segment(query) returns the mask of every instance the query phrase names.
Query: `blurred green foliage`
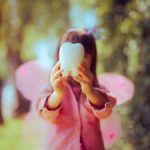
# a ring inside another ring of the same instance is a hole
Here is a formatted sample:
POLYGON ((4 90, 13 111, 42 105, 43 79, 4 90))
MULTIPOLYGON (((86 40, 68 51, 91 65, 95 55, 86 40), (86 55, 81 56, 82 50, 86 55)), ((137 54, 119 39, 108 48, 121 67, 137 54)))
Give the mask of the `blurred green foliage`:
POLYGON ((30 143, 23 138, 22 129, 23 124, 23 120, 22 119, 18 119, 16 120, 8 120, 6 121, 4 126, 0 126, 0 149, 3 150, 9 150, 13 148, 13 149, 18 150, 38 150, 38 148, 34 145, 31 143, 30 143))
MULTIPOLYGON (((150 43, 150 5, 149 0, 113 0, 115 1, 107 0, 86 0, 82 1, 78 0, 72 0, 68 1, 62 0, 44 0, 40 1, 29 0, 31 1, 23 0, 1 0, 0 3, 0 78, 5 81, 13 75, 12 69, 14 65, 18 66, 22 62, 36 58, 35 52, 33 49, 34 44, 41 39, 56 40, 69 28, 73 26, 70 16, 70 9, 77 6, 84 12, 91 10, 95 12, 98 22, 97 26, 105 28, 105 33, 106 39, 102 41, 97 41, 98 55, 98 62, 97 73, 99 74, 105 71, 110 72, 118 72, 132 79, 135 85, 135 95, 132 101, 122 106, 117 107, 116 111, 120 113, 122 121, 123 131, 123 135, 114 145, 111 150, 150 150, 150 119, 147 117, 150 112, 150 102, 149 104, 150 96, 150 43)), ((20 133, 22 122, 21 120, 9 121, 5 126, 0 128, 0 149, 5 150, 10 150, 13 146, 15 150, 18 150, 32 149, 32 146, 24 141, 20 137, 20 133), (9 141, 13 138, 13 140, 9 141)))

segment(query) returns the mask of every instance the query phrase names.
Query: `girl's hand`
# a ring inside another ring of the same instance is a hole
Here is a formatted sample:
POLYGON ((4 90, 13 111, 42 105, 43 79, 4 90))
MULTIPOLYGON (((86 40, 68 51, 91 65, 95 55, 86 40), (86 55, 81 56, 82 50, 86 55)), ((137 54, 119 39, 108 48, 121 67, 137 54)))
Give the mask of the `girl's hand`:
POLYGON ((81 88, 84 94, 85 93, 90 92, 92 88, 93 80, 94 78, 92 72, 84 66, 83 62, 82 64, 79 64, 78 69, 78 75, 74 77, 73 77, 75 81, 79 82, 81 86, 81 88))
POLYGON ((60 95, 64 94, 64 93, 66 86, 66 77, 62 77, 62 73, 63 71, 64 70, 60 69, 60 62, 58 61, 52 70, 50 78, 50 80, 52 87, 56 93, 60 95))

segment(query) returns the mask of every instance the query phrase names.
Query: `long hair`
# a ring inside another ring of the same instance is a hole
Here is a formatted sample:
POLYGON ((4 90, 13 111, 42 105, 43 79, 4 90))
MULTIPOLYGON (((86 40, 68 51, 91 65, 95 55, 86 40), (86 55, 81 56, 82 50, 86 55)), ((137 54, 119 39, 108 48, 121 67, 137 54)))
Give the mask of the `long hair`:
POLYGON ((91 32, 90 34, 86 29, 81 30, 83 29, 77 29, 75 30, 68 30, 60 39, 58 43, 58 45, 56 49, 55 57, 55 61, 58 61, 59 59, 59 52, 61 45, 65 42, 77 43, 81 43, 83 46, 85 50, 85 53, 87 53, 91 55, 92 56, 92 60, 90 69, 94 76, 93 85, 97 87, 98 87, 98 82, 96 74, 96 70, 97 54, 96 45, 95 40, 91 32))

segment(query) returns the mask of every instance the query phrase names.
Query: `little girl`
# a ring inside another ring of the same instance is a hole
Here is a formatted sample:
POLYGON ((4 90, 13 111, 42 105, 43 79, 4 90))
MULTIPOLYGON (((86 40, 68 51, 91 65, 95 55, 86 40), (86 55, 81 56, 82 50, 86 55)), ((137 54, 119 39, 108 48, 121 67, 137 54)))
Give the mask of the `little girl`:
POLYGON ((46 89, 43 93, 38 99, 35 104, 37 114, 48 121, 48 125, 47 138, 45 150, 105 150, 100 129, 99 123, 99 119, 102 119, 108 116, 112 111, 112 109, 116 103, 116 99, 109 95, 108 91, 101 85, 99 85, 96 75, 96 45, 95 40, 93 34, 85 30, 78 29, 74 30, 70 30, 65 33, 60 40, 56 52, 56 63, 51 72, 50 80, 52 89, 46 89), (68 77, 62 77, 63 70, 60 69, 59 57, 59 52, 60 46, 65 42, 78 43, 82 44, 85 50, 85 54, 83 62, 78 66, 78 76, 73 76, 69 75, 68 77))

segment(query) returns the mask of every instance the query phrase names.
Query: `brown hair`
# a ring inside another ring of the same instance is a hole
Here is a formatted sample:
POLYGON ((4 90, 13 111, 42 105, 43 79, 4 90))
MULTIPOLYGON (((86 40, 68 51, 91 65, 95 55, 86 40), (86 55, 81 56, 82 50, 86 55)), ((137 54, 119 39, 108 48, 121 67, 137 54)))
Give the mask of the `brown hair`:
POLYGON ((98 86, 98 81, 96 75, 96 64, 97 58, 96 45, 95 40, 92 34, 92 33, 89 32, 85 29, 81 30, 78 29, 74 30, 70 30, 65 33, 59 41, 58 44, 57 49, 56 47, 55 61, 58 61, 59 59, 59 52, 61 45, 65 42, 77 43, 81 43, 83 46, 85 50, 85 53, 87 53, 91 55, 92 56, 92 60, 91 67, 90 69, 94 76, 93 86, 94 84, 94 86, 98 86))

